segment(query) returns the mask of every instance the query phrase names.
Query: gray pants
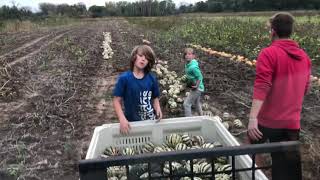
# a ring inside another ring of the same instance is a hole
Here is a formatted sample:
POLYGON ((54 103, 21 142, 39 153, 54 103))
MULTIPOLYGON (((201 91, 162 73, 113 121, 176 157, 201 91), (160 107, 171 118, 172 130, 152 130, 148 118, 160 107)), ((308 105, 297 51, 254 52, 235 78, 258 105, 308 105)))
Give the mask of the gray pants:
POLYGON ((202 110, 200 99, 201 95, 202 92, 198 90, 191 90, 189 94, 185 100, 183 105, 184 107, 185 116, 187 117, 192 116, 191 108, 193 104, 194 106, 195 104, 195 108, 199 115, 203 115, 202 110))

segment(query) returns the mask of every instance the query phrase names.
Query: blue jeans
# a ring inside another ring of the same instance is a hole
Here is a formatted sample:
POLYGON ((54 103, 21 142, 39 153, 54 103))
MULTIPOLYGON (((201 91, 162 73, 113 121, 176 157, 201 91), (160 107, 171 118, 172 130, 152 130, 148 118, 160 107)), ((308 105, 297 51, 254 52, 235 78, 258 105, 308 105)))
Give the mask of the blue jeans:
POLYGON ((200 99, 201 95, 202 92, 198 90, 191 90, 189 94, 185 100, 183 105, 184 107, 185 116, 187 117, 192 116, 191 108, 193 104, 194 105, 196 110, 199 114, 199 115, 203 115, 202 110, 200 99))

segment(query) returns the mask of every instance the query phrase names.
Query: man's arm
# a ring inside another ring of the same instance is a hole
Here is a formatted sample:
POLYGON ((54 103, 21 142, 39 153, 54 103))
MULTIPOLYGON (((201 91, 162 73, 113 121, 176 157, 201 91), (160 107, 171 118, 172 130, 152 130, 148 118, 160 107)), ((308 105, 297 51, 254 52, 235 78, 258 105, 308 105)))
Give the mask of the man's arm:
POLYGON ((258 59, 256 69, 256 77, 254 85, 253 96, 252 104, 250 113, 249 117, 248 130, 248 134, 251 140, 257 140, 261 139, 263 134, 259 131, 258 126, 258 122, 257 117, 260 111, 262 106, 265 99, 269 93, 272 86, 272 81, 274 69, 272 59, 265 50, 262 50, 258 57, 258 59))
POLYGON ((310 65, 309 70, 308 77, 309 77, 306 84, 305 91, 304 95, 307 95, 311 90, 311 83, 312 81, 311 70, 312 72, 311 67, 311 62, 310 64, 309 67, 310 65))
POLYGON ((257 117, 259 113, 261 108, 264 101, 256 99, 253 99, 252 104, 252 105, 249 117, 248 132, 249 137, 253 140, 257 140, 261 139, 263 134, 259 131, 258 126, 258 122, 257 117))

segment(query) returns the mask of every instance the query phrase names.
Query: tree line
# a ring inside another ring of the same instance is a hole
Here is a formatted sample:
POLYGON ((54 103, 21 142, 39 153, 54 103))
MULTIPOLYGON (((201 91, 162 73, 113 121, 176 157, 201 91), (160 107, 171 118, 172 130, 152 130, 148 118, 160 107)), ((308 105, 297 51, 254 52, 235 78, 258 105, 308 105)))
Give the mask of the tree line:
POLYGON ((129 2, 125 1, 115 2, 107 2, 106 1, 105 6, 91 6, 88 10, 90 14, 92 17, 113 16, 161 16, 172 15, 176 13, 175 3, 171 0, 160 1, 154 0, 146 0, 148 1, 143 1, 129 2))
POLYGON ((55 16, 78 17, 94 17, 117 16, 163 16, 182 13, 205 12, 228 12, 251 11, 287 10, 296 10, 300 9, 309 10, 319 10, 320 6, 320 0, 210 0, 197 2, 194 4, 182 4, 178 9, 172 0, 164 0, 160 1, 156 0, 140 0, 142 1, 130 2, 125 1, 115 2, 106 2, 104 6, 98 6, 94 5, 87 8, 85 4, 81 3, 71 5, 65 4, 39 3, 39 12, 32 12, 30 8, 26 7, 17 7, 16 5, 10 6, 4 6, 0 7, 0 20, 13 19, 18 19, 20 20, 34 18, 55 16))
POLYGON ((252 11, 267 11, 290 10, 320 10, 320 0, 208 0, 206 1, 201 1, 194 4, 188 5, 182 5, 178 8, 180 13, 201 12, 229 12, 252 11))

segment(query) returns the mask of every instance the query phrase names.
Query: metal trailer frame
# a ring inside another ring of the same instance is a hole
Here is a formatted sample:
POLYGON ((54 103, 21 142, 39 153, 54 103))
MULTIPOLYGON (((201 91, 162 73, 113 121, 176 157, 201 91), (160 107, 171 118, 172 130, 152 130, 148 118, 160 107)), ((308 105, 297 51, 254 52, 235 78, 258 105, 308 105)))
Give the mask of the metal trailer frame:
POLYGON ((104 159, 96 159, 80 160, 79 165, 80 180, 100 180, 107 179, 106 170, 108 167, 117 166, 125 166, 126 168, 127 178, 129 171, 129 165, 139 164, 144 163, 148 164, 148 172, 149 174, 148 179, 159 179, 163 178, 170 179, 189 176, 193 180, 195 176, 202 175, 211 175, 209 178, 215 180, 215 174, 224 173, 228 173, 232 175, 232 180, 236 180, 236 172, 248 171, 252 171, 252 180, 255 180, 255 171, 258 169, 269 169, 273 166, 255 167, 255 155, 260 154, 278 152, 299 151, 300 143, 297 141, 288 141, 286 142, 267 143, 263 144, 247 145, 224 147, 209 149, 199 149, 180 151, 167 152, 144 154, 129 156, 121 156, 111 157, 104 159), (172 166, 169 162, 170 170, 170 174, 161 176, 151 177, 151 164, 157 162, 163 162, 167 161, 171 162, 181 160, 190 160, 190 164, 191 172, 187 174, 173 174, 172 166), (193 173, 193 159, 200 159, 202 158, 212 159, 211 162, 212 168, 210 173, 193 173), (232 170, 216 172, 215 171, 213 159, 222 156, 231 158, 231 162, 232 170), (250 168, 235 168, 235 156, 248 155, 252 158, 252 164, 250 168))

